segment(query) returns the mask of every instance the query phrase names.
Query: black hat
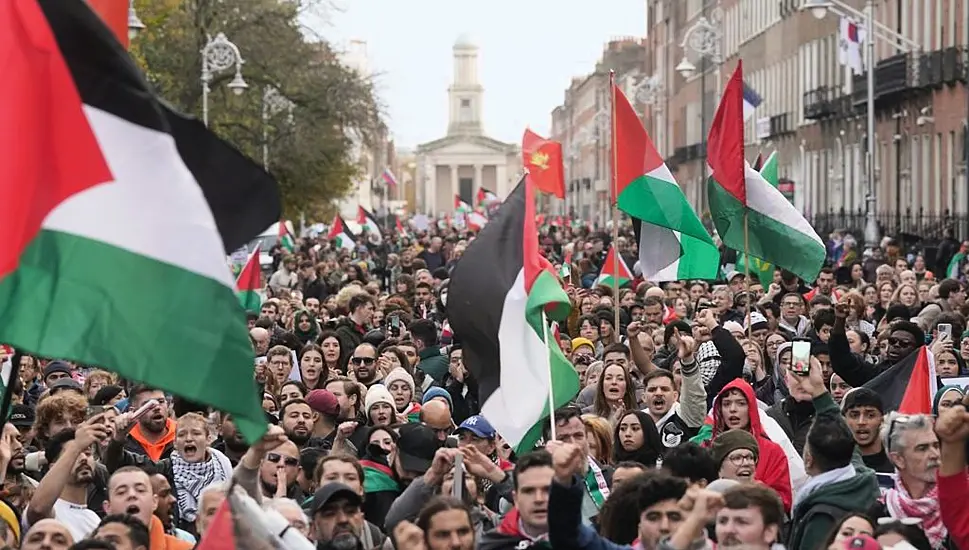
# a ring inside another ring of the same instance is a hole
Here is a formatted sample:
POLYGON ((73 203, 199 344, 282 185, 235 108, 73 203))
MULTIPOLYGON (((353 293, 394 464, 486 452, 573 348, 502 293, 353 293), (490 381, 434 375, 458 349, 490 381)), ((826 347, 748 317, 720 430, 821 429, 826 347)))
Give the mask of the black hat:
POLYGON ((43 371, 43 378, 45 379, 51 374, 60 372, 68 375, 72 375, 72 369, 67 363, 59 360, 54 360, 47 364, 43 371))
POLYGON ((50 395, 54 395, 62 390, 74 390, 83 393, 82 386, 76 381, 71 378, 62 378, 52 383, 49 387, 50 395))
POLYGON ((399 438, 397 444, 398 455, 402 469, 408 472, 423 474, 430 468, 434 455, 440 447, 441 443, 432 429, 422 424, 413 423, 402 426, 399 430, 399 438))
POLYGON ((314 514, 321 510, 329 501, 335 498, 346 498, 352 504, 358 506, 362 505, 362 497, 348 486, 342 483, 335 482, 333 483, 328 483, 316 491, 313 496, 312 507, 309 513, 314 514))
POLYGON ((123 387, 116 385, 106 385, 101 387, 91 400, 91 405, 99 406, 103 406, 116 397, 123 391, 123 387))
POLYGON ((9 421, 16 427, 30 427, 33 425, 35 418, 35 413, 33 408, 27 405, 17 404, 18 405, 13 405, 9 421))

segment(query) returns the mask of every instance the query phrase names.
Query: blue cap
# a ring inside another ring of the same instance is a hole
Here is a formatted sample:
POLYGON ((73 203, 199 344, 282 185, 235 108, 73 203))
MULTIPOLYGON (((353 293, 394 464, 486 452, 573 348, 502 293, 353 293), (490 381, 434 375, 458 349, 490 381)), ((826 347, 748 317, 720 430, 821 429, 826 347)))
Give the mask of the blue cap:
POLYGON ((469 431, 479 438, 486 439, 494 439, 497 435, 495 429, 485 417, 480 415, 474 415, 469 417, 460 424, 457 431, 465 430, 469 431))

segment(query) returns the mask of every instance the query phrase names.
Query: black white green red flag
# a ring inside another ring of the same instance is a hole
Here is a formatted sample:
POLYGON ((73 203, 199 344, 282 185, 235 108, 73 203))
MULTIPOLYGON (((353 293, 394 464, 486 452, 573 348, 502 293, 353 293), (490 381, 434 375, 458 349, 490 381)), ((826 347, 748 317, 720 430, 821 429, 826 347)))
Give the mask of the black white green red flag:
POLYGON ((378 243, 382 241, 382 234, 379 223, 373 214, 362 206, 358 206, 357 222, 362 228, 366 229, 368 233, 374 241, 378 243))
POLYGON ((291 254, 295 249, 295 239, 292 233, 289 229, 286 220, 282 220, 279 222, 278 237, 279 243, 281 247, 291 254))
POLYGON ((565 320, 570 308, 569 299, 559 283, 553 268, 539 253, 535 220, 534 192, 524 177, 471 244, 456 265, 450 280, 447 307, 452 330, 462 345, 465 363, 478 381, 482 413, 517 452, 530 450, 540 438, 542 426, 549 415, 549 388, 551 384, 556 407, 565 405, 578 393, 579 385, 575 370, 561 352, 545 319, 565 320))
POLYGON ((263 286, 261 267, 259 260, 260 254, 260 247, 257 245, 248 258, 236 281, 236 287, 240 302, 243 308, 248 312, 259 312, 261 305, 262 298, 259 293, 263 286))
POLYGON ((595 285, 601 285, 610 287, 615 286, 621 287, 633 280, 634 275, 625 262, 621 255, 616 255, 614 246, 610 245, 600 270, 600 273, 595 282, 595 285))
POLYGON ((20 0, 0 2, 0 55, 5 83, 0 89, 0 146, 10 153, 0 165, 0 194, 5 200, 4 230, 0 250, 0 340, 32 353, 102 366, 130 380, 142 382, 232 414, 243 434, 250 440, 260 437, 267 426, 252 374, 253 353, 225 254, 244 245, 280 217, 278 187, 264 170, 207 130, 199 121, 181 116, 156 97, 127 53, 100 19, 82 0, 20 0))
POLYGON ((352 251, 355 247, 356 236, 350 230, 340 215, 338 213, 335 217, 327 237, 334 245, 337 248, 349 251, 352 251))

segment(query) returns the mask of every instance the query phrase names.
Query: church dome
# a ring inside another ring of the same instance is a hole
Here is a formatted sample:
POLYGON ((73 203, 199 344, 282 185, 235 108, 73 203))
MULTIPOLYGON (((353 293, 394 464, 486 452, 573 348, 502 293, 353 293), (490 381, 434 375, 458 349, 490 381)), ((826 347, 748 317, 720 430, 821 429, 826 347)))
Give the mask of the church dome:
POLYGON ((454 48, 475 48, 477 47, 469 33, 462 33, 457 39, 454 45, 454 48))

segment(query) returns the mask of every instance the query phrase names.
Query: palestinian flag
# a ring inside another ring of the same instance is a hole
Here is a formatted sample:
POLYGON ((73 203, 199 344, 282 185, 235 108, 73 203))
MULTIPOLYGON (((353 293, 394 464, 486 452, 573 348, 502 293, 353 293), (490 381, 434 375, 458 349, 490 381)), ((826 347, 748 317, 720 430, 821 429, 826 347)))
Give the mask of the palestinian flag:
POLYGON ((551 384, 555 408, 566 405, 579 392, 578 376, 552 337, 545 316, 564 321, 570 309, 569 298, 559 284, 551 265, 540 255, 534 222, 534 191, 524 177, 504 202, 489 223, 471 243, 454 268, 449 285, 447 307, 454 336, 462 342, 465 363, 478 382, 481 412, 518 453, 531 450, 540 438, 542 429, 549 415, 549 388, 551 384))
POLYGON ((600 273, 593 286, 616 286, 621 287, 633 280, 634 276, 624 261, 621 254, 617 256, 614 246, 610 245, 605 259, 601 268, 600 273))
POLYGON ((455 213, 468 213, 474 211, 469 204, 461 199, 460 195, 455 194, 454 199, 454 209, 455 213))
POLYGON ((619 209, 631 216, 638 244, 639 264, 644 278, 654 282, 689 279, 715 279, 718 273, 720 257, 719 251, 682 192, 672 174, 653 144, 637 114, 621 90, 614 83, 612 87, 613 99, 612 149, 614 153, 613 176, 616 188, 612 192, 619 209))
POLYGON ((825 246, 811 225, 785 197, 746 162, 744 155, 744 135, 742 63, 738 61, 738 66, 727 85, 710 130, 708 140, 708 161, 714 174, 708 183, 708 193, 712 218, 721 239, 725 245, 793 272, 804 280, 814 280, 823 264, 826 254, 825 246), (745 233, 749 236, 745 248, 745 233))
POLYGON ((379 225, 374 215, 370 212, 361 206, 358 207, 357 223, 371 235, 375 235, 378 243, 382 240, 382 233, 379 225))
POLYGON ((253 353, 225 254, 240 247, 280 217, 277 183, 261 168, 207 130, 199 121, 181 116, 156 96, 122 46, 86 3, 78 0, 20 0, 0 2, 0 50, 5 84, 0 89, 0 141, 10 153, 0 167, 0 184, 5 203, 5 239, 0 248, 0 340, 30 353, 97 365, 131 379, 232 414, 247 440, 260 438, 267 425, 252 375, 253 353))
POLYGON ((478 189, 476 198, 477 206, 480 208, 486 208, 492 204, 500 201, 496 194, 482 187, 478 189))
POLYGON ((953 256, 946 269, 946 278, 956 279, 960 279, 960 264, 967 258, 967 250, 965 246, 960 246, 959 251, 953 256))
POLYGON ((287 222, 284 219, 279 221, 278 237, 280 246, 288 252, 293 253, 295 249, 295 239, 291 231, 289 230, 287 222))
POLYGON ((409 235, 402 224, 399 216, 395 216, 395 223, 396 227, 395 228, 398 236, 403 237, 409 235))
POLYGON ((904 414, 932 414, 932 406, 934 397, 939 388, 934 356, 927 346, 922 345, 908 356, 863 385, 881 395, 886 412, 896 410, 904 414))
POLYGON ((356 237, 348 228, 339 213, 335 218, 327 235, 327 239, 333 242, 335 247, 349 251, 354 250, 356 237))
POLYGON ((468 229, 479 231, 487 224, 488 218, 478 212, 469 212, 465 214, 465 219, 468 229))
POLYGON ((236 286, 239 299, 242 306, 246 311, 257 312, 260 310, 262 298, 258 292, 263 288, 261 267, 259 261, 260 247, 257 245, 254 250, 249 256, 247 261, 236 281, 236 286))
POLYGON ((546 139, 526 128, 522 141, 522 152, 524 169, 537 188, 541 191, 555 196, 561 199, 565 199, 564 167, 561 142, 546 139))
POLYGON ((364 474, 364 492, 368 494, 371 493, 389 491, 399 492, 400 488, 399 484, 394 478, 391 469, 387 466, 378 462, 367 460, 361 460, 360 463, 363 468, 364 474))
MULTIPOLYGON (((740 251, 735 269, 743 273, 747 269, 749 269, 750 273, 756 276, 765 289, 773 282, 775 269, 773 265, 753 256, 746 255, 740 251), (749 268, 746 264, 749 258, 750 262, 749 268)), ((777 162, 777 154, 775 150, 764 162, 761 155, 759 154, 754 168, 761 173, 761 175, 773 188, 778 188, 779 180, 777 162)))
POLYGON ((571 282, 571 273, 572 255, 572 251, 568 250, 563 260, 560 268, 559 273, 562 278, 567 280, 571 282))

